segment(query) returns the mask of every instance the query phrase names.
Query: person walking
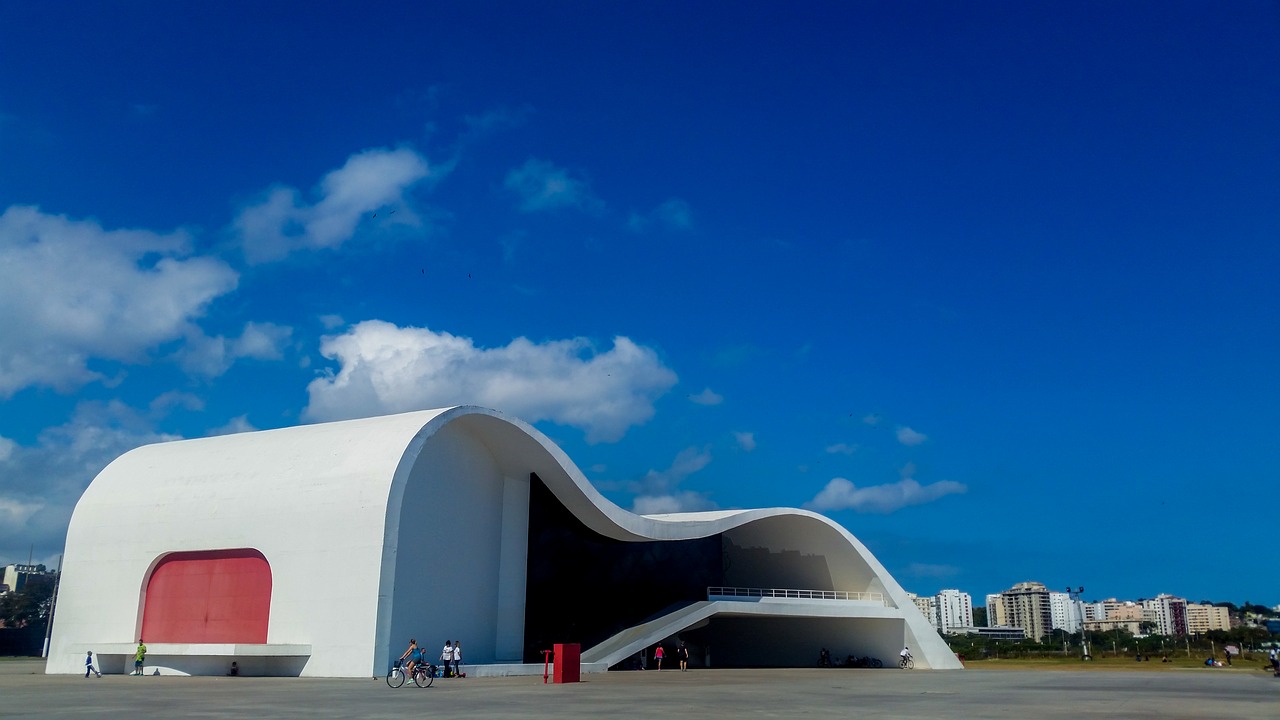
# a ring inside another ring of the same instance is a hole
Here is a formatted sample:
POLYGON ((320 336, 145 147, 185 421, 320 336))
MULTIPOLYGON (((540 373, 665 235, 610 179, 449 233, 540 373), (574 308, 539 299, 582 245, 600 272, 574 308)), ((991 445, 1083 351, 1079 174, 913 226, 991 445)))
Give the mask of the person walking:
POLYGON ((460 640, 455 640, 454 642, 452 655, 453 667, 453 676, 456 678, 462 676, 460 670, 460 663, 462 658, 460 640))
POLYGON ((685 642, 681 641, 678 646, 677 651, 677 656, 681 672, 687 671, 687 668, 689 656, 689 651, 685 642))
POLYGON ((655 658, 657 666, 657 670, 660 671, 662 668, 662 663, 665 653, 663 646, 659 643, 655 651, 655 658))
POLYGON ((142 676, 143 674, 143 664, 145 660, 147 649, 141 638, 139 638, 138 645, 135 655, 135 661, 134 665, 135 669, 133 675, 142 676))
POLYGON ((85 674, 85 678, 90 677, 90 674, 96 674, 97 678, 101 678, 101 672, 94 667, 93 662, 92 651, 88 651, 85 661, 85 666, 86 670, 85 674))

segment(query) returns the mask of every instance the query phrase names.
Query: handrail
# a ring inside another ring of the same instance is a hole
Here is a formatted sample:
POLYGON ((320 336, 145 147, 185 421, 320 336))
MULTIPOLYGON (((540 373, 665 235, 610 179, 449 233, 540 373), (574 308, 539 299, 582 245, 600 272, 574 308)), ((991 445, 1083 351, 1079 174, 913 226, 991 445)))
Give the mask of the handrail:
POLYGON ((707 588, 708 598, 716 597, 721 598, 784 598, 852 601, 870 601, 884 603, 883 593, 835 591, 799 589, 753 588, 711 586, 707 588))

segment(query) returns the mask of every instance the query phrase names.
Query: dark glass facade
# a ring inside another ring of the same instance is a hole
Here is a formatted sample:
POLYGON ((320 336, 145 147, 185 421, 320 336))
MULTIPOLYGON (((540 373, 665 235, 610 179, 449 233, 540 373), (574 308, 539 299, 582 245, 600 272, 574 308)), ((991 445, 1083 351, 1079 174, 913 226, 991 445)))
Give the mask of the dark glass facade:
POLYGON ((542 652, 556 643, 580 643, 585 650, 623 630, 696 601, 705 600, 707 587, 725 585, 725 552, 720 534, 694 540, 626 542, 604 537, 587 528, 568 511, 535 474, 531 478, 526 601, 524 662, 543 662, 542 652))

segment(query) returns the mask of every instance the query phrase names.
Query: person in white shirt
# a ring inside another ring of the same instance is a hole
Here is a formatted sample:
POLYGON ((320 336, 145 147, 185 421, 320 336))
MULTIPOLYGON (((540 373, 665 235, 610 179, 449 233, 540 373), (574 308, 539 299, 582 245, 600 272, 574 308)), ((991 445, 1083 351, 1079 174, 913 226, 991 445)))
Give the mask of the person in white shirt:
POLYGON ((453 651, 451 641, 446 640, 440 657, 442 669, 442 677, 450 677, 450 668, 453 658, 453 651))
POLYGON ((460 669, 461 653, 460 641, 455 640, 453 646, 452 658, 453 666, 453 673, 454 677, 461 677, 460 669))

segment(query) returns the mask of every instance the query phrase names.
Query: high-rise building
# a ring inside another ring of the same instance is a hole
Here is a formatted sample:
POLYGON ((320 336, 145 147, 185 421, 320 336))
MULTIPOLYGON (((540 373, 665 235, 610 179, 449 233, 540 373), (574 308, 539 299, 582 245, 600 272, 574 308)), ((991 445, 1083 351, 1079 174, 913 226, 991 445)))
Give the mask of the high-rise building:
POLYGON ((1083 617, 1085 622, 1106 620, 1106 610, 1104 602, 1094 602, 1092 603, 1082 603, 1083 617))
POLYGON ((908 593, 908 597, 910 598, 921 613, 936 629, 938 626, 935 596, 919 596, 913 593, 908 593))
POLYGON ((972 627, 974 623, 972 601, 970 594, 954 589, 943 589, 935 596, 936 616, 937 620, 936 625, 940 631, 945 633, 959 627, 972 627))
POLYGON ((1143 601, 1144 619, 1156 623, 1155 632, 1162 635, 1170 636, 1187 634, 1188 630, 1187 617, 1187 600, 1166 594, 1162 594, 1153 599, 1143 601))
POLYGON ((0 585, 6 586, 10 592, 19 592, 24 586, 30 577, 48 574, 45 565, 27 564, 12 564, 4 567, 0 573, 0 585))
POLYGON ((1050 592, 1049 596, 1051 616, 1051 628, 1060 629, 1070 633, 1078 632, 1080 628, 1080 622, 1082 614, 1078 607, 1082 603, 1078 600, 1072 601, 1070 594, 1065 592, 1050 592))
POLYGON ((1049 591, 1042 583, 1029 581, 1015 584, 1011 589, 1000 593, 1000 604, 1003 614, 1003 624, 1023 628, 1028 637, 1039 642, 1052 631, 1049 591))
POLYGON ((1227 630, 1231 629, 1230 615, 1227 607, 1189 603, 1186 606, 1187 630, 1191 634, 1205 633, 1211 630, 1227 630))
POLYGON ((991 627, 1006 626, 1007 624, 1004 612, 1002 594, 988 594, 985 599, 986 604, 987 626, 991 627))

